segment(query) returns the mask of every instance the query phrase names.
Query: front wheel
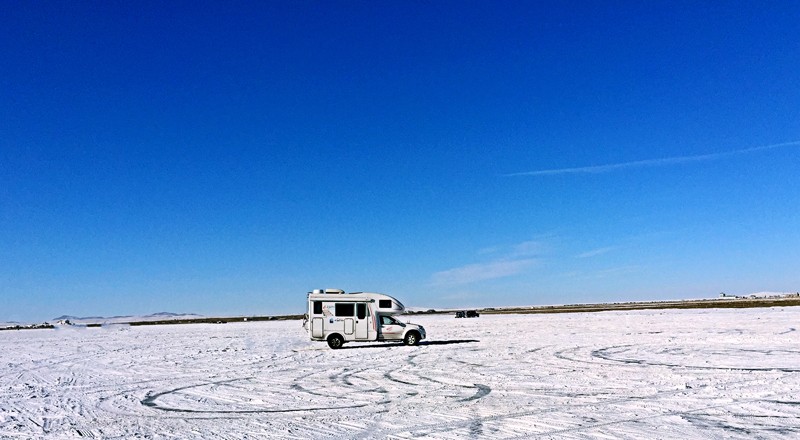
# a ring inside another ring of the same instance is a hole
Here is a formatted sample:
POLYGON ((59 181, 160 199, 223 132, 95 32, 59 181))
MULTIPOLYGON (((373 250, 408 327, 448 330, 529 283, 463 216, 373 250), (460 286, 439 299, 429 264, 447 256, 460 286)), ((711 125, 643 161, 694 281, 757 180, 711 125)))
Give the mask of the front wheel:
POLYGON ((328 344, 331 349, 338 349, 342 347, 344 343, 343 339, 340 335, 336 334, 332 334, 334 335, 329 336, 328 341, 327 339, 328 344))
POLYGON ((418 333, 414 331, 412 331, 407 334, 406 335, 404 339, 404 343, 409 346, 411 346, 418 345, 420 338, 418 333))

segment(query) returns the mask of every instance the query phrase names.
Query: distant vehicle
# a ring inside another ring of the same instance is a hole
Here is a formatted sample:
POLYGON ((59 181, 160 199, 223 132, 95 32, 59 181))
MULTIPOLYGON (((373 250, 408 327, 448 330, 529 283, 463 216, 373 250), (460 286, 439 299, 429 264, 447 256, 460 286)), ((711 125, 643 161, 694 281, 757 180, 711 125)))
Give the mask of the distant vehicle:
POLYGON ((464 311, 457 311, 455 315, 455 318, 465 318, 466 314, 464 311))
POLYGON ((419 341, 426 338, 425 329, 420 325, 400 322, 393 316, 404 312, 405 308, 401 302, 386 294, 361 292, 347 293, 340 289, 317 289, 308 293, 306 318, 304 325, 312 341, 326 341, 332 349, 340 349, 345 342, 356 341, 402 341, 407 345, 417 345, 419 341))
POLYGON ((467 318, 480 317, 479 313, 475 310, 471 310, 467 311, 457 311, 455 315, 456 318, 467 318))

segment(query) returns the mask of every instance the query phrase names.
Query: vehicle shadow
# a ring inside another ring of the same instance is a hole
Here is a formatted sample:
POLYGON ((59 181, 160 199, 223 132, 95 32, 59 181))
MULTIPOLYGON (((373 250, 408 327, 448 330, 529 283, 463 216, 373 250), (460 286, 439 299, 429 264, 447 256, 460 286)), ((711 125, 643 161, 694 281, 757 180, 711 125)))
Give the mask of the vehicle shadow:
MULTIPOLYGON (((341 347, 340 349, 355 349, 378 348, 383 348, 405 346, 405 344, 401 342, 393 342, 391 343, 385 343, 350 345, 341 347)), ((448 340, 426 341, 422 341, 417 345, 422 346, 445 345, 472 343, 481 342, 478 340, 467 339, 463 340, 448 340)))

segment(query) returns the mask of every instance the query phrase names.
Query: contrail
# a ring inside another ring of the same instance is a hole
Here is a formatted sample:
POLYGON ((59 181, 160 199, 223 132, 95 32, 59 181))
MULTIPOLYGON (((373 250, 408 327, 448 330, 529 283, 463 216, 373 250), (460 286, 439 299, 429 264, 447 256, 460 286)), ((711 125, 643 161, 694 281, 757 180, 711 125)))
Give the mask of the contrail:
POLYGON ((604 165, 543 170, 506 174, 505 177, 520 176, 537 176, 586 173, 600 173, 629 168, 670 165, 683 163, 703 161, 758 151, 790 146, 795 146, 800 145, 800 141, 787 142, 718 153, 657 159, 652 159, 635 161, 604 165))

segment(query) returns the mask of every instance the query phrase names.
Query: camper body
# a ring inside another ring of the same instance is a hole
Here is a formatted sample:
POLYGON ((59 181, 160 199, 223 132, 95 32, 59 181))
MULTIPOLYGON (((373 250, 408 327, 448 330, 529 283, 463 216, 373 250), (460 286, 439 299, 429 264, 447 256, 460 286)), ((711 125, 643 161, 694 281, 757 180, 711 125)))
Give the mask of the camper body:
POLYGON ((308 293, 307 318, 305 325, 311 339, 315 341, 327 341, 331 348, 339 348, 347 341, 402 341, 408 345, 415 345, 426 336, 424 328, 419 325, 401 322, 393 316, 404 312, 405 308, 402 303, 390 296, 384 294, 363 292, 347 293, 339 289, 319 289, 308 293))

